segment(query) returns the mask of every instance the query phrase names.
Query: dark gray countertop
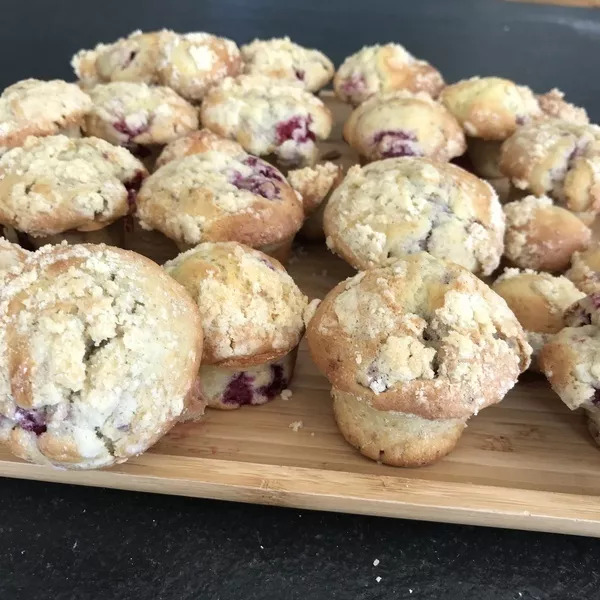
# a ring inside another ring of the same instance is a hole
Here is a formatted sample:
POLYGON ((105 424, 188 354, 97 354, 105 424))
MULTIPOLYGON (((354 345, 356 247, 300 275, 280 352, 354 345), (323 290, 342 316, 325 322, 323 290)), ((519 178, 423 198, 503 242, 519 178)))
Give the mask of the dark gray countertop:
MULTIPOLYGON (((0 600, 41 599, 113 600, 140 598, 179 600, 338 599, 349 600, 401 598, 447 600, 600 599, 600 542, 591 539, 292 510, 0 479, 0 600)), ((337 62, 367 42, 398 41, 439 67, 448 81, 475 74, 502 74, 542 91, 558 85, 572 101, 585 105, 593 119, 600 120, 600 11, 513 3, 500 0, 373 0, 299 0, 294 4, 281 0, 125 0, 118 2, 3 0, 0 24, 0 88, 26 76, 70 78, 69 58, 75 50, 113 39, 134 29, 210 30, 243 42, 252 38, 288 34, 299 42, 321 48, 337 62)))

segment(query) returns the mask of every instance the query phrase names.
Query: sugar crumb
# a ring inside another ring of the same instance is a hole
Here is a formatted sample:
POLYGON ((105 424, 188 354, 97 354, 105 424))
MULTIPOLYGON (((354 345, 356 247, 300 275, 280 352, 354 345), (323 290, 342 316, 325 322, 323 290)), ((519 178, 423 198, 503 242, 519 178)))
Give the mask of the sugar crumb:
POLYGON ((373 562, 373 566, 378 566, 380 563, 380 561, 377 557, 373 562))
POLYGON ((382 577, 381 576, 377 576, 375 579, 378 584, 382 579, 382 577))
POLYGON ((298 432, 299 429, 303 428, 303 421, 295 421, 291 423, 287 426, 295 432, 298 432))
POLYGON ((280 394, 281 398, 284 400, 288 400, 292 398, 293 392, 292 391, 288 389, 284 389, 280 394))

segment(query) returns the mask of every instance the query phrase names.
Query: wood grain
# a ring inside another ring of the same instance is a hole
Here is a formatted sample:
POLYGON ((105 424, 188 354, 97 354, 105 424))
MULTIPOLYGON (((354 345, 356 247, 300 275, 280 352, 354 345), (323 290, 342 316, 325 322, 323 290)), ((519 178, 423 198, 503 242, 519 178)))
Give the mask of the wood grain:
MULTIPOLYGON (((118 467, 100 471, 68 472, 23 463, 0 448, 0 475, 10 477, 305 508, 449 522, 600 536, 600 452, 587 433, 583 415, 568 411, 540 376, 526 374, 501 404, 485 410, 471 420, 455 451, 436 465, 419 469, 398 469, 371 462, 347 445, 336 429, 332 414, 328 382, 317 372, 302 343, 291 400, 277 399, 262 407, 244 407, 237 411, 209 411, 201 423, 178 425, 147 453, 118 467), (300 420, 304 426, 295 433, 289 425, 300 420)), ((323 297, 334 284, 353 273, 351 268, 326 250, 324 245, 297 247, 288 269, 301 287, 312 297, 323 297)), ((342 162, 349 164, 356 158, 340 142, 340 124, 348 110, 328 99, 339 121, 327 150, 340 149, 342 162)))

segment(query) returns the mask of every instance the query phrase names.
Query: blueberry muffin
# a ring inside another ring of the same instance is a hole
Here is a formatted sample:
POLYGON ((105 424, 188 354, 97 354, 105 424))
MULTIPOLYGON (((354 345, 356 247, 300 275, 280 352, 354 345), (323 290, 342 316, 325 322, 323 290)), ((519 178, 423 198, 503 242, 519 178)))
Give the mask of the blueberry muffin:
POLYGON ((328 246, 358 270, 383 265, 391 259, 426 250, 436 257, 451 260, 477 274, 488 275, 497 268, 503 251, 504 217, 496 194, 489 184, 452 164, 436 162, 429 159, 404 157, 378 161, 363 167, 351 167, 342 183, 335 189, 325 209, 324 226, 328 246))
POLYGON ((424 92, 416 93, 401 90, 372 96, 357 107, 346 121, 343 131, 345 140, 367 161, 371 161, 399 156, 425 156, 441 161, 447 161, 464 153, 466 149, 465 138, 461 127, 450 112, 424 92))
POLYGON ((554 88, 547 93, 538 95, 537 99, 544 117, 556 118, 570 122, 574 124, 584 125, 589 123, 589 118, 584 107, 579 107, 565 100, 565 93, 556 88, 554 88))
POLYGON ((144 181, 137 198, 137 216, 142 227, 159 231, 176 242, 182 250, 206 241, 237 241, 286 259, 294 236, 301 227, 304 215, 301 201, 280 172, 265 161, 245 153, 233 153, 211 150, 168 162, 144 181))
POLYGON ((80 50, 73 58, 71 64, 82 85, 86 87, 101 83, 117 81, 130 81, 171 87, 180 95, 189 100, 200 101, 208 88, 225 77, 236 75, 241 67, 241 58, 237 46, 230 40, 205 33, 178 34, 167 30, 160 31, 144 33, 137 31, 110 44, 99 44, 92 50, 80 50))
POLYGON ((82 138, 74 139, 61 135, 37 138, 29 137, 21 147, 11 149, 0 158, 0 224, 26 234, 34 247, 57 239, 48 237, 58 235, 59 241, 74 230, 78 232, 92 232, 101 230, 129 212, 142 180, 147 174, 143 165, 124 148, 117 147, 97 138, 82 138))
POLYGON ((578 125, 557 119, 546 119, 520 127, 502 146, 500 160, 500 169, 518 189, 525 190, 536 195, 548 195, 560 205, 576 213, 589 224, 600 210, 600 127, 593 125, 578 125))
POLYGON ((571 265, 565 276, 575 284, 580 289, 587 294, 595 294, 600 292, 600 244, 595 243, 585 250, 574 252, 571 258, 571 265))
POLYGON ((499 402, 514 385, 520 372, 527 368, 531 351, 522 328, 504 301, 475 276, 456 264, 438 259, 426 253, 417 253, 383 267, 370 269, 338 284, 319 305, 307 328, 307 339, 313 360, 331 382, 335 419, 345 439, 367 457, 393 466, 420 466, 434 462, 452 450, 470 417, 485 407, 499 402))
POLYGON ((434 67, 424 60, 418 60, 399 44, 389 43, 385 45, 365 46, 356 53, 346 58, 335 74, 334 81, 334 89, 338 98, 356 106, 371 96, 377 93, 398 90, 406 90, 412 92, 424 92, 434 97, 438 95, 444 86, 444 81, 440 73, 434 67))
POLYGON ((545 196, 540 197, 528 196, 523 199, 505 204, 504 211, 506 219, 505 256, 514 265, 521 268, 554 272, 559 272, 568 268, 573 252, 587 248, 591 238, 591 231, 578 217, 562 207, 554 205, 551 199, 545 196))
POLYGON ((592 294, 579 301, 567 310, 564 317, 567 326, 552 338, 542 349, 539 360, 541 368, 548 379, 553 389, 564 403, 572 410, 582 408, 586 412, 590 432, 596 443, 600 444, 599 430, 600 426, 600 319, 598 312, 600 305, 600 295, 592 294))
POLYGON ((293 374, 297 347, 304 329, 303 316, 308 301, 278 261, 258 251, 234 242, 202 243, 165 264, 166 271, 186 288, 198 305, 201 313, 205 344, 200 376, 204 398, 210 408, 235 409, 243 405, 262 404, 272 399, 289 386, 293 374))
POLYGON ((264 76, 244 75, 237 78, 226 78, 207 93, 201 108, 201 119, 203 126, 224 137, 236 140, 248 152, 259 156, 274 155, 279 163, 286 166, 304 166, 314 164, 318 156, 316 141, 329 137, 332 125, 332 114, 320 99, 296 85, 275 80, 264 76))
POLYGON ((300 231, 301 235, 308 239, 316 241, 324 240, 323 221, 324 209, 331 194, 343 179, 343 171, 341 167, 331 162, 319 163, 313 167, 305 167, 301 169, 290 170, 287 175, 288 181, 294 190, 301 195, 305 217, 305 221, 300 231))
POLYGON ((95 86, 87 91, 93 102, 92 108, 85 118, 84 128, 87 135, 98 137, 117 145, 162 146, 198 128, 198 110, 190 104, 170 88, 161 86, 150 86, 144 83, 124 82, 114 82, 95 86))
POLYGON ((510 267, 492 284, 492 290, 503 298, 515 315, 526 332, 527 340, 533 350, 531 367, 537 370, 537 358, 542 347, 557 333, 565 326, 564 315, 565 310, 585 296, 573 283, 563 276, 556 276, 546 273, 529 270, 520 271, 510 267))
POLYGON ((158 157, 156 163, 157 169, 170 161, 192 155, 205 152, 209 150, 215 150, 224 152, 233 155, 245 153, 243 149, 237 142, 220 136, 207 129, 201 129, 180 137, 166 145, 158 157))
POLYGON ((330 59, 318 50, 306 48, 291 41, 288 37, 265 40, 257 39, 250 43, 241 47, 241 53, 244 64, 243 72, 252 75, 264 75, 271 78, 295 83, 312 92, 316 92, 329 83, 334 73, 334 66, 330 59))
POLYGON ((72 469, 100 468, 122 462, 143 452, 160 438, 189 408, 196 417, 203 411, 203 401, 193 396, 202 350, 202 329, 198 309, 185 290, 153 262, 133 253, 101 245, 45 246, 30 256, 17 274, 3 287, 0 307, 0 438, 15 455, 29 461, 72 469))
POLYGON ((74 84, 59 80, 43 81, 35 79, 27 79, 6 87, 0 96, 0 155, 9 148, 23 145, 28 136, 46 136, 62 133, 79 138, 81 125, 84 117, 92 106, 91 98, 74 84))

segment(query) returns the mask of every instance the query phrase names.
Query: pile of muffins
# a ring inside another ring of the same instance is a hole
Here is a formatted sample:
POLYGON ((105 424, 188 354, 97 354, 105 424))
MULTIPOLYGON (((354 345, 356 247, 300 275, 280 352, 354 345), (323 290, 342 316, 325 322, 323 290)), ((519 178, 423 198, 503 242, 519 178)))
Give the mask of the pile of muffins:
POLYGON ((257 40, 239 48, 233 41, 206 33, 162 31, 132 35, 76 53, 71 62, 78 82, 23 80, 3 90, 0 103, 0 441, 22 459, 63 468, 84 469, 106 467, 142 453, 179 421, 201 419, 207 408, 227 410, 262 404, 288 392, 304 331, 313 360, 331 383, 335 419, 344 438, 367 457, 394 466, 432 464, 452 450, 473 414, 502 400, 526 368, 543 372, 569 408, 585 408, 594 438, 600 443, 600 246, 591 245, 591 226, 600 210, 600 128, 556 89, 536 96, 529 88, 498 77, 476 77, 447 85, 436 68, 395 43, 366 47, 346 59, 337 70, 324 54, 286 39, 257 40), (359 271, 320 299, 309 301, 284 268, 296 235, 326 246, 359 271), (336 96, 353 107, 342 131, 359 159, 350 169, 324 158, 318 145, 332 133, 332 113, 317 93, 332 80, 336 96), (154 263, 159 247, 164 265, 154 263))

